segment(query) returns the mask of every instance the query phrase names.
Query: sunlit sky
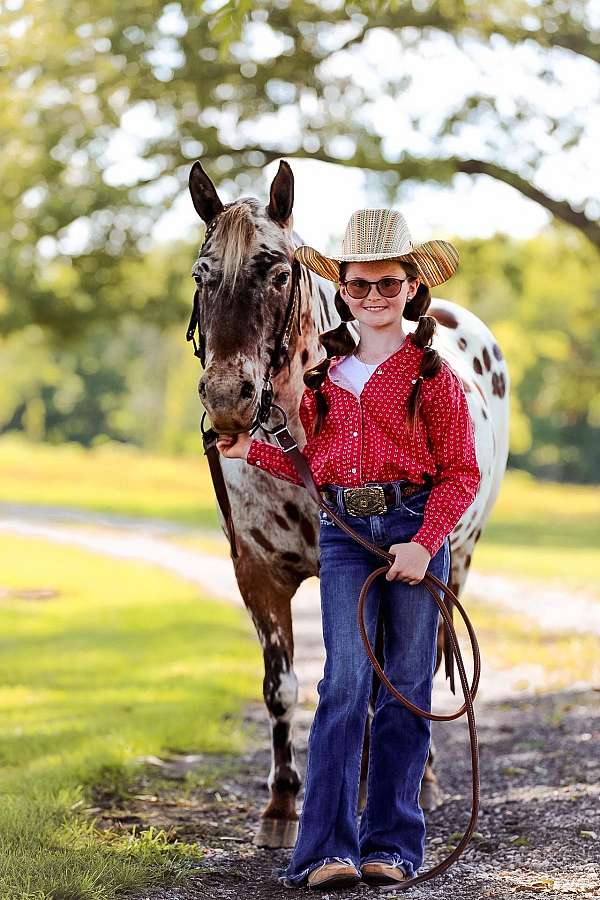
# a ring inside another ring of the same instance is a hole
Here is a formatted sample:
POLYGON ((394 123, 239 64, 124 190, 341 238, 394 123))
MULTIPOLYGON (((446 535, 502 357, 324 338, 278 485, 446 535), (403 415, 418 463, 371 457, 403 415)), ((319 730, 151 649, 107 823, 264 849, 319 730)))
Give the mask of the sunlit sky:
MULTIPOLYGON (((474 180, 468 176, 458 175, 452 188, 438 188, 426 185, 413 187, 405 201, 398 205, 406 219, 415 242, 448 236, 487 237, 500 230, 516 237, 527 237, 536 233, 551 220, 549 214, 537 204, 523 198, 513 189, 485 177, 474 180)), ((290 160, 295 179, 294 226, 303 239, 317 248, 330 249, 340 240, 351 213, 362 206, 382 205, 379 199, 366 191, 364 174, 360 170, 308 160, 290 160)), ((177 235, 193 236, 199 220, 186 192, 177 202, 173 210, 164 216, 153 230, 157 241, 177 235)), ((274 175, 278 165, 275 161, 265 168, 270 180, 274 175)), ((235 199, 222 191, 222 200, 235 199)))

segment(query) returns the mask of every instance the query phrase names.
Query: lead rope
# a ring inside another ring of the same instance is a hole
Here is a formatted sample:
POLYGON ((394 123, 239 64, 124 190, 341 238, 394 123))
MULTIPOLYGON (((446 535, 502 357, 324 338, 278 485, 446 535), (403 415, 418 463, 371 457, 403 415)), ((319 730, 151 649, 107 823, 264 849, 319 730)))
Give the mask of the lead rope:
POLYGON ((364 620, 364 607, 369 588, 376 578, 389 570, 390 563, 395 561, 394 555, 365 539, 350 527, 322 498, 307 461, 284 422, 271 432, 284 452, 288 454, 309 494, 321 509, 341 528, 362 546, 384 559, 387 564, 376 569, 366 578, 361 590, 358 603, 358 625, 368 657, 380 680, 395 698, 416 715, 434 721, 453 721, 466 713, 469 731, 472 775, 472 792, 471 813, 467 828, 458 844, 450 854, 439 863, 423 873, 394 884, 379 887, 384 891, 402 891, 442 874, 462 855, 473 834, 479 813, 480 789, 478 740, 473 703, 478 690, 481 667, 480 652, 475 632, 463 606, 451 589, 434 575, 427 572, 422 581, 438 606, 457 666, 464 698, 464 704, 452 714, 437 714, 416 706, 399 692, 391 683, 383 671, 376 658, 368 638, 364 620), (452 618, 441 595, 435 591, 434 587, 438 588, 458 610, 468 632, 474 664, 473 681, 469 685, 463 660, 452 618))

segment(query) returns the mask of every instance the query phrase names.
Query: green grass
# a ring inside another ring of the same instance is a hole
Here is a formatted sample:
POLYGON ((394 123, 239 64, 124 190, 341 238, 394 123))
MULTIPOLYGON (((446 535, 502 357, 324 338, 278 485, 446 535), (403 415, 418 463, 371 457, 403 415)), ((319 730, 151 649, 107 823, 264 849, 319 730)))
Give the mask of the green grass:
POLYGON ((262 675, 261 652, 244 611, 198 596, 194 589, 148 566, 111 560, 44 542, 2 536, 0 677, 0 896, 5 900, 112 900, 120 890, 132 890, 178 878, 195 850, 158 831, 119 836, 97 830, 86 811, 95 789, 119 798, 139 770, 135 757, 172 751, 239 753, 247 737, 241 730, 239 712, 246 700, 259 698, 262 675), (27 591, 41 588, 57 592, 46 600, 28 599, 27 591))
POLYGON ((164 519, 186 524, 218 528, 218 522, 211 480, 199 433, 197 457, 171 458, 148 454, 132 446, 111 444, 88 450, 76 444, 56 446, 28 443, 16 437, 7 436, 0 439, 0 502, 70 507, 98 512, 164 519))
POLYGON ((600 594, 600 572, 597 549, 600 544, 600 487, 535 481, 527 472, 508 471, 491 517, 475 550, 473 566, 478 570, 513 576, 556 581, 574 589, 583 589, 600 594))

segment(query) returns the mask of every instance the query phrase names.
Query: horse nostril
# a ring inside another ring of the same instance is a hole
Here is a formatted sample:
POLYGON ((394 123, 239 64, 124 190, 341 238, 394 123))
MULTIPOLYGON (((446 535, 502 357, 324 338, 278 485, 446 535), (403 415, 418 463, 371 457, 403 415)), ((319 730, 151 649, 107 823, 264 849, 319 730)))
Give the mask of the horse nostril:
POLYGON ((198 385, 198 392, 201 398, 204 398, 206 395, 206 386, 203 380, 201 380, 198 385))
POLYGON ((255 392, 254 384, 250 381, 245 380, 242 384, 240 392, 240 397, 243 399, 249 399, 253 397, 255 392))

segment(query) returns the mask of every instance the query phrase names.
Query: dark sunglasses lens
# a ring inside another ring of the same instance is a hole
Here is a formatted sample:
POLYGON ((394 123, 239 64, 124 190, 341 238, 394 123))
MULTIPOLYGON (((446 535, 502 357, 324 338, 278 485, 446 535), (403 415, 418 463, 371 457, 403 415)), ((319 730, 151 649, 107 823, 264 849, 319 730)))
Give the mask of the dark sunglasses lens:
POLYGON ((402 280, 390 277, 387 277, 380 280, 377 285, 378 290, 382 297, 390 298, 395 296, 400 292, 402 285, 402 280))
POLYGON ((368 295, 370 286, 368 281, 361 279, 357 279, 347 282, 346 287, 351 297, 355 299, 363 299, 368 295))

